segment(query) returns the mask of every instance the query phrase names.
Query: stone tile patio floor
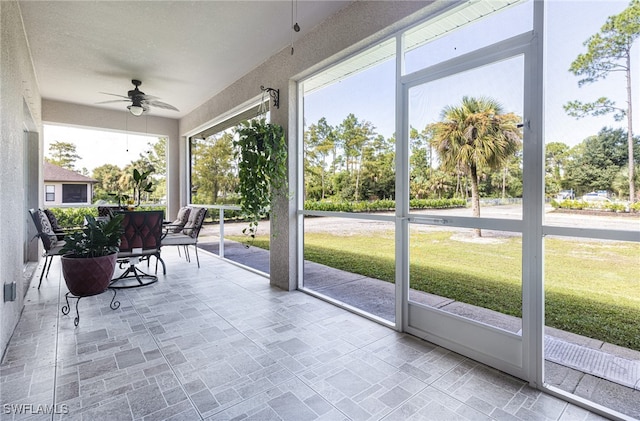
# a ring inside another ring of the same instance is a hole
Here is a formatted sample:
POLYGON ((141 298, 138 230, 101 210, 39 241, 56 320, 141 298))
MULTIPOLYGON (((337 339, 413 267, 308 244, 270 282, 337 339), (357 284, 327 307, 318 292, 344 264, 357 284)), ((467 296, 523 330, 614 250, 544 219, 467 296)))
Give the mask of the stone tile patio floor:
MULTIPOLYGON (((547 327, 545 339, 545 376, 548 383, 640 420, 640 352, 624 348, 586 337, 547 327)), ((332 299, 390 321, 395 319, 395 286, 382 281, 343 271, 311 262, 304 262, 305 287, 332 299)), ((482 308, 434 295, 411 290, 409 295, 412 300, 516 333, 521 331, 520 319, 482 308)), ((269 252, 256 247, 245 248, 242 244, 228 240, 225 243, 225 255, 228 259, 265 273, 269 273, 269 252)), ((203 248, 218 255, 219 239, 212 235, 199 245, 203 248)))
POLYGON ((35 281, 27 292, 25 308, 0 366, 1 420, 300 420, 476 420, 487 419, 586 420, 601 419, 597 415, 529 387, 525 382, 429 343, 395 331, 300 292, 285 292, 269 286, 265 278, 202 251, 200 269, 181 258, 171 247, 162 253, 169 273, 152 286, 118 291, 120 309, 109 309, 110 293, 80 300, 80 325, 74 328, 73 315, 63 316, 60 311, 66 290, 57 258, 40 291, 35 281))

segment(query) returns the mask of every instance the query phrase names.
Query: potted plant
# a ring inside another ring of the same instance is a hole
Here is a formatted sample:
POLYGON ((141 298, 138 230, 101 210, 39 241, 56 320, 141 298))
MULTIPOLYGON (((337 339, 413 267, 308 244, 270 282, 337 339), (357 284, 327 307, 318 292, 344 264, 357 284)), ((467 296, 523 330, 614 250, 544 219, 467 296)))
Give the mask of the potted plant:
POLYGON ((87 222, 80 231, 74 232, 65 236, 65 244, 61 251, 61 261, 63 275, 70 293, 78 297, 100 294, 107 289, 114 273, 121 236, 123 232, 122 221, 125 215, 117 214, 108 220, 97 220, 89 214, 86 218, 87 222))
POLYGON ((235 156, 238 161, 238 172, 239 180, 238 191, 241 197, 240 202, 241 212, 249 222, 249 226, 242 231, 253 241, 256 234, 259 221, 264 215, 268 214, 271 202, 276 191, 286 186, 287 182, 287 147, 283 127, 269 123, 263 118, 242 122, 236 130, 239 139, 234 142, 236 151, 235 156))

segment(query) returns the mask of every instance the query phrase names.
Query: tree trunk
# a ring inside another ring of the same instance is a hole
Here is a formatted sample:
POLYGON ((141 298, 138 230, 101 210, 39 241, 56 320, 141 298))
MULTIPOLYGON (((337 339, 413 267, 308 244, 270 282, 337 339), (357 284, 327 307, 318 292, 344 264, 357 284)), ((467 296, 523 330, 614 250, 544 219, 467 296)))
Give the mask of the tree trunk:
POLYGON ((355 195, 354 200, 359 200, 359 190, 360 178, 362 163, 362 154, 360 157, 360 162, 356 164, 359 165, 358 166, 356 176, 355 190, 354 197, 355 195))
MULTIPOLYGON (((472 215, 475 217, 480 217, 480 207, 479 192, 478 183, 477 168, 475 164, 472 164, 470 168, 471 187, 472 195, 472 215)), ((477 227, 474 231, 476 237, 481 237, 481 230, 477 227)))
POLYGON ((627 100, 628 108, 627 112, 628 130, 628 144, 629 166, 629 186, 630 194, 629 199, 631 203, 635 203, 635 176, 634 153, 633 137, 632 116, 632 103, 631 80, 631 63, 630 54, 627 54, 627 67, 626 71, 627 91, 627 100))
POLYGON ((324 167, 322 167, 321 172, 321 200, 324 200, 325 198, 325 174, 324 167))
POLYGON ((502 184, 502 198, 503 200, 506 199, 506 178, 508 170, 508 168, 506 165, 503 171, 502 184))

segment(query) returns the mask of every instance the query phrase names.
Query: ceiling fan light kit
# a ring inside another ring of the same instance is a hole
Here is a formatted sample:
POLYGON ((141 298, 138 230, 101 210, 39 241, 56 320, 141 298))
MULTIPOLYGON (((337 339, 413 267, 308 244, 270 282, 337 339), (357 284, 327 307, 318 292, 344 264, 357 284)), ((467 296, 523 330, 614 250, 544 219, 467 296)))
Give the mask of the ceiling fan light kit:
POLYGON ((126 107, 133 116, 140 116, 144 113, 149 111, 150 107, 154 107, 176 111, 180 111, 176 107, 158 100, 160 98, 148 95, 138 89, 138 87, 143 83, 139 80, 134 79, 130 81, 135 87, 135 88, 127 92, 127 96, 116 94, 101 92, 104 94, 116 96, 122 98, 122 99, 101 102, 99 104, 118 102, 130 102, 132 103, 126 107))
POLYGON ((132 115, 136 116, 140 116, 142 115, 144 111, 143 107, 134 105, 131 105, 127 107, 132 115))

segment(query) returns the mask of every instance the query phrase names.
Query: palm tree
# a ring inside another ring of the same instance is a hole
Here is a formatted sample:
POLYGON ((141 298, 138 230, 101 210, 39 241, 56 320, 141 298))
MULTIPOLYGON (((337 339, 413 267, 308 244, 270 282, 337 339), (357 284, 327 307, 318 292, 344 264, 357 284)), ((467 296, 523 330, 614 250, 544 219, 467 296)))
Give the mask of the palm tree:
MULTIPOLYGON (((464 96, 460 106, 446 106, 441 113, 441 121, 428 125, 427 129, 431 134, 430 143, 438 154, 443 170, 455 170, 458 166, 464 168, 470 178, 472 190, 472 212, 475 217, 480 217, 480 204, 478 186, 478 168, 496 170, 504 166, 509 157, 513 156, 520 148, 522 135, 518 125, 522 119, 513 113, 504 113, 502 107, 496 100, 485 97, 476 98, 464 96)), ((475 229, 476 236, 481 236, 481 229, 475 229)))

